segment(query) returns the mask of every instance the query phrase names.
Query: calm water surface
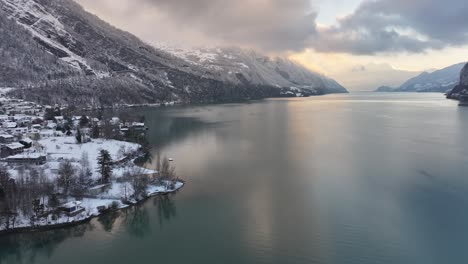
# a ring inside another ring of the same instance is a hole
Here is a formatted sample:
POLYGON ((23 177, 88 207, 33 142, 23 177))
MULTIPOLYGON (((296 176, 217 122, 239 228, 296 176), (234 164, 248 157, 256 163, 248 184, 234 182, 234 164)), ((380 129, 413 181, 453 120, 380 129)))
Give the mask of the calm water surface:
POLYGON ((0 238, 0 263, 77 263, 81 264, 108 263, 308 263, 393 264, 468 263, 468 108, 458 107, 456 102, 445 100, 441 94, 366 94, 362 93, 301 99, 266 100, 249 104, 238 104, 130 110, 144 115, 150 128, 148 136, 152 144, 174 159, 178 172, 188 183, 182 191, 169 197, 152 199, 140 207, 96 219, 87 224, 72 228, 34 234, 17 235, 0 238))

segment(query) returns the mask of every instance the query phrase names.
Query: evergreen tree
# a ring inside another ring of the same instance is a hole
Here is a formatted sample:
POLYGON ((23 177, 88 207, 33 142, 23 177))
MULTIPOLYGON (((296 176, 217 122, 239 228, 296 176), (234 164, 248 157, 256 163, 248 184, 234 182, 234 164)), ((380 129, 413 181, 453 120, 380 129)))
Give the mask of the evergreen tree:
POLYGON ((46 108, 45 111, 44 119, 47 120, 53 120, 55 116, 54 109, 52 108, 46 108))
POLYGON ((78 144, 81 144, 82 142, 82 137, 81 130, 79 129, 77 129, 76 138, 78 144))
POLYGON ((84 116, 81 116, 80 121, 79 123, 80 127, 87 127, 89 124, 89 120, 87 116, 86 115, 82 115, 84 116))
POLYGON ((101 175, 101 181, 103 184, 108 183, 110 182, 110 178, 112 174, 112 168, 113 164, 112 159, 110 153, 106 150, 101 150, 98 159, 98 164, 99 166, 98 171, 101 175))
POLYGON ((97 124, 92 127, 91 136, 92 138, 96 138, 95 139, 100 137, 100 129, 98 125, 97 124))

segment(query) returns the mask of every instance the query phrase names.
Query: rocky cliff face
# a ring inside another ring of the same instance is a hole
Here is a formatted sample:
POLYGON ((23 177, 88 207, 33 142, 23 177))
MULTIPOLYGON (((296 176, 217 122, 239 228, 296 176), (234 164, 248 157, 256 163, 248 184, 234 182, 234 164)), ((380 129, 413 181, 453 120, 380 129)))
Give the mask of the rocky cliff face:
POLYGON ((468 64, 466 64, 462 70, 460 76, 460 85, 467 87, 468 87, 468 64))
POLYGON ((167 101, 196 102, 218 102, 280 96, 306 96, 347 91, 336 82, 326 77, 312 72, 286 59, 273 59, 259 54, 238 49, 227 49, 201 50, 189 52, 160 47, 156 48, 148 45, 129 33, 117 29, 87 12, 72 0, 0 0, 0 31, 4 37, 0 38, 0 50, 6 59, 0 62, 0 86, 18 87, 15 95, 50 104, 57 103, 96 106, 130 103, 154 103, 167 101))
POLYGON ((454 87, 447 95, 448 98, 453 99, 467 99, 463 97, 468 96, 468 64, 466 64, 463 68, 460 73, 460 79, 459 84, 454 87))

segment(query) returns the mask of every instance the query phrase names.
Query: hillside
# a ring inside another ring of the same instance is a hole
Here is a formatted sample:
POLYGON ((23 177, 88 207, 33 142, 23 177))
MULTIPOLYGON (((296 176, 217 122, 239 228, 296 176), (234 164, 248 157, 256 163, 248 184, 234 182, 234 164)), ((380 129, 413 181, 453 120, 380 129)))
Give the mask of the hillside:
POLYGON ((268 57, 254 52, 237 49, 219 49, 177 52, 175 49, 150 46, 129 33, 119 30, 86 11, 72 0, 0 0, 0 23, 2 36, 9 36, 0 38, 0 50, 5 58, 0 64, 0 86, 20 88, 15 91, 15 96, 24 97, 48 104, 70 104, 97 107, 105 105, 132 103, 154 103, 172 101, 188 103, 236 101, 251 98, 260 98, 282 96, 308 96, 347 91, 333 80, 309 71, 303 67, 286 59, 268 57))
POLYGON ((410 79, 404 83, 400 87, 390 90, 386 89, 386 91, 397 92, 442 92, 444 93, 450 90, 458 83, 460 71, 466 63, 459 63, 430 73, 428 72, 424 72, 417 76, 410 79))

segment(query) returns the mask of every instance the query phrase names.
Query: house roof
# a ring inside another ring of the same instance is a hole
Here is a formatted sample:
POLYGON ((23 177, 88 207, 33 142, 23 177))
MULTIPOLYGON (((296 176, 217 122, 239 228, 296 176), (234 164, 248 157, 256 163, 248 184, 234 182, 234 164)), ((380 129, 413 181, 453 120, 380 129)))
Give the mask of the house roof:
POLYGON ((145 123, 139 122, 133 122, 132 125, 134 127, 144 127, 145 125, 145 123))
POLYGON ((16 128, 17 127, 17 123, 15 122, 9 122, 7 123, 6 124, 7 128, 16 128))
POLYGON ((7 148, 12 149, 20 149, 25 147, 21 144, 17 142, 16 142, 14 143, 13 143, 5 145, 7 148))
POLYGON ((47 157, 43 154, 39 153, 23 153, 25 154, 21 154, 10 156, 6 158, 7 160, 18 159, 37 159, 43 157, 47 157))
POLYGON ((27 137, 23 137, 20 141, 20 142, 24 142, 28 144, 32 144, 33 142, 33 140, 27 137))
POLYGON ((83 203, 79 201, 71 201, 73 202, 69 202, 62 205, 60 207, 69 209, 70 208, 77 207, 75 206, 79 206, 83 203))

